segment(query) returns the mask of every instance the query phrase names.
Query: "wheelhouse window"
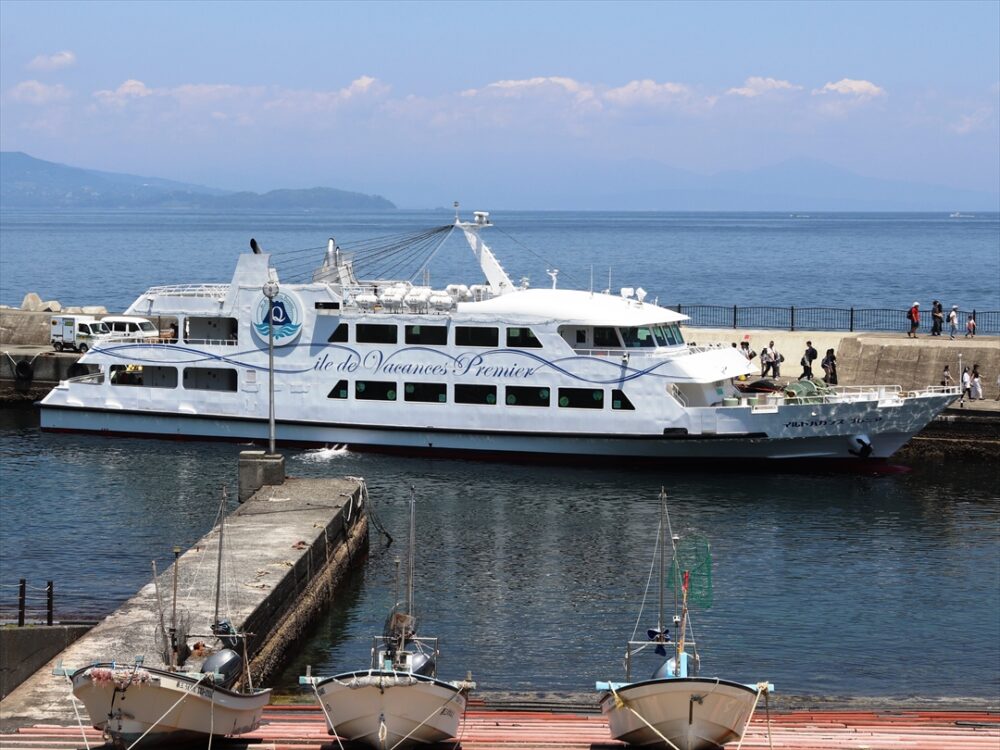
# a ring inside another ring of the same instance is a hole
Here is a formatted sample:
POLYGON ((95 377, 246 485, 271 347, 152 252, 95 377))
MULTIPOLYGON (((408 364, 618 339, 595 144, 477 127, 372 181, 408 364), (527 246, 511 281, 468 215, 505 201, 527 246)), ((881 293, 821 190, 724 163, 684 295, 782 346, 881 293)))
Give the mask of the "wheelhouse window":
POLYGON ((355 338, 356 342, 361 343, 393 344, 397 343, 398 331, 397 326, 393 325, 375 324, 363 324, 356 324, 355 338))
POLYGON ((498 346, 499 340, 499 329, 495 327, 487 327, 455 326, 455 346, 494 347, 498 346))
POLYGON ((237 370, 230 368, 212 368, 188 367, 183 370, 183 385, 184 389, 235 392, 237 388, 237 370))
POLYGON ((508 347, 527 348, 542 348, 542 345, 530 328, 516 327, 508 327, 506 330, 506 342, 508 347))
POLYGON ((621 344, 616 329, 612 327, 594 327, 593 332, 595 348, 620 348, 621 344))
POLYGON ((565 408, 602 409, 604 405, 604 393, 603 389, 582 388, 560 388, 558 391, 558 407, 565 408))
POLYGON ((327 398, 334 399, 348 399, 348 384, 346 380, 340 380, 328 394, 327 398))
POLYGON ((328 338, 328 343, 342 343, 348 341, 349 333, 349 327, 347 323, 340 323, 328 338))
POLYGON ((404 400, 410 402, 437 403, 445 403, 447 399, 447 388, 445 384, 441 383, 404 383, 404 400))
POLYGON ((397 383, 390 381, 357 381, 355 384, 355 398, 359 400, 374 400, 395 401, 397 396, 397 383))
POLYGON ((134 364, 132 365, 111 365, 110 370, 110 383, 115 386, 137 386, 159 388, 176 388, 178 383, 178 377, 176 368, 170 367, 143 365, 134 364))
POLYGON ((236 318, 222 317, 187 317, 185 321, 185 332, 184 337, 186 342, 219 345, 235 345, 238 341, 238 322, 236 318))
POLYGON ((612 389, 612 410, 635 410, 635 408, 624 392, 618 389, 612 389))
POLYGON ((494 405, 497 403, 497 386, 489 385, 456 384, 454 387, 454 399, 456 403, 471 404, 494 405))
POLYGON ((655 348, 657 344, 652 328, 647 326, 640 326, 620 329, 623 341, 626 348, 655 348))
POLYGON ((447 345, 447 326, 429 325, 405 325, 405 343, 409 344, 426 345, 447 345))
POLYGON ((547 407, 550 402, 550 389, 545 387, 517 386, 507 386, 505 390, 505 400, 507 405, 516 406, 547 407))

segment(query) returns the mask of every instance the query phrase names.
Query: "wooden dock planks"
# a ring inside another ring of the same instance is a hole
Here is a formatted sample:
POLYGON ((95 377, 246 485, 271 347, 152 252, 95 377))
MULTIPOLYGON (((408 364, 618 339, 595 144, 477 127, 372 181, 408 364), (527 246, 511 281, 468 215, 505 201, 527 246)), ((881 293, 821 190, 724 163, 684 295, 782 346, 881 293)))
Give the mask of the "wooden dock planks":
MULTIPOLYGON (((744 750, 859 750, 998 750, 1000 746, 1000 711, 901 711, 889 713, 862 711, 802 711, 771 713, 769 738, 766 717, 760 713, 754 718, 742 746, 744 750)), ((598 714, 498 710, 475 707, 467 712, 461 728, 460 745, 463 750, 617 750, 625 747, 609 738, 606 721, 598 714)), ((252 748, 267 750, 335 750, 338 742, 327 733, 324 717, 318 706, 268 706, 260 729, 238 740, 215 741, 211 747, 221 750, 252 748)), ((21 728, 14 734, 0 735, 0 748, 66 750, 85 747, 80 727, 43 724, 21 728)), ((91 748, 102 746, 99 733, 88 728, 85 735, 91 748)))

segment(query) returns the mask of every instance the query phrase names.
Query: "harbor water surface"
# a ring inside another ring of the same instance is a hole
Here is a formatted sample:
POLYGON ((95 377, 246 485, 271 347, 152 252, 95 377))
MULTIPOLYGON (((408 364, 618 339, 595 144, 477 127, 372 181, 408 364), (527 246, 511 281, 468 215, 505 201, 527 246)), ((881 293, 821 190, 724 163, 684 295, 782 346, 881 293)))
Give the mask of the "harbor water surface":
MULTIPOLYGON (((366 476, 378 516, 397 541, 388 547, 373 534, 370 557, 316 627, 276 687, 292 693, 307 663, 320 675, 363 666, 393 598, 396 556, 405 558, 406 506, 412 484, 418 500, 417 601, 424 613, 422 633, 442 637, 441 675, 457 679, 470 669, 483 690, 586 693, 597 679, 620 678, 626 638, 656 623, 653 590, 637 624, 656 530, 659 486, 669 491, 675 530, 701 532, 713 542, 715 603, 693 614, 705 674, 749 681, 769 679, 785 694, 998 698, 1000 694, 1000 480, 996 463, 969 467, 953 461, 882 476, 665 472, 509 465, 340 453, 286 453, 288 474, 299 476, 366 476)), ((965 309, 1000 309, 1000 220, 996 214, 952 221, 943 214, 583 214, 497 212, 490 240, 509 275, 547 286, 546 270, 559 267, 559 286, 600 289, 624 286, 643 286, 662 302, 905 308, 915 299, 959 304, 965 309)), ((235 484, 238 446, 41 434, 32 409, 0 411, 0 616, 11 616, 19 578, 29 579, 29 605, 38 606, 45 580, 55 581, 57 615, 94 618, 109 613, 150 579, 150 558, 167 565, 172 545, 188 546, 211 528, 220 483, 235 484)), ((300 279, 320 257, 330 234, 343 243, 449 223, 450 211, 363 214, 166 212, 0 212, 0 303, 17 305, 27 290, 67 304, 100 304, 117 312, 154 284, 226 282, 252 234, 271 251, 283 280, 300 279)), ((480 281, 470 251, 454 236, 431 263, 432 284, 480 281)))
MULTIPOLYGON (((1000 525, 995 466, 980 474, 959 465, 942 465, 882 476, 639 472, 416 459, 328 451, 285 453, 290 476, 366 476, 378 517, 396 540, 390 546, 373 531, 370 557, 317 625, 276 686, 291 693, 308 663, 321 675, 363 666, 395 595, 395 558, 406 558, 407 505, 411 484, 418 500, 416 572, 417 604, 424 614, 421 632, 442 638, 441 675, 457 679, 470 669, 484 691, 575 693, 586 692, 596 679, 621 678, 625 640, 633 633, 650 567, 661 483, 668 488, 675 531, 703 533, 712 541, 715 605, 694 612, 695 633, 703 656, 703 673, 750 681, 769 678, 787 695, 997 698, 1000 655, 1000 525)), ((11 612, 20 576, 39 586, 55 580, 58 613, 95 617, 108 613, 149 580, 151 557, 167 565, 172 544, 190 545, 211 527, 220 483, 234 484, 238 446, 41 434, 31 410, 5 410, 0 421, 0 459, 3 469, 0 583, 5 614, 11 612)), ((656 623, 655 587, 647 598, 639 632, 656 623)))

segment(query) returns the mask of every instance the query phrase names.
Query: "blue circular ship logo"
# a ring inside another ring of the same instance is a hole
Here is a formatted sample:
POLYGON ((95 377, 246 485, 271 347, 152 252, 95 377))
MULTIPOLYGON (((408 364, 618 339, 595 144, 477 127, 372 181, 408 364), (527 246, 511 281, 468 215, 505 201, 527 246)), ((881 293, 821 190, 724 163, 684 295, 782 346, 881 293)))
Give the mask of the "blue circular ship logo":
POLYGON ((273 306, 269 320, 269 300, 263 296, 256 307, 252 325, 258 336, 264 341, 268 341, 269 331, 273 326, 274 345, 279 346, 288 344, 295 340, 300 333, 302 324, 301 307, 297 300, 289 294, 284 292, 279 292, 273 301, 273 306))

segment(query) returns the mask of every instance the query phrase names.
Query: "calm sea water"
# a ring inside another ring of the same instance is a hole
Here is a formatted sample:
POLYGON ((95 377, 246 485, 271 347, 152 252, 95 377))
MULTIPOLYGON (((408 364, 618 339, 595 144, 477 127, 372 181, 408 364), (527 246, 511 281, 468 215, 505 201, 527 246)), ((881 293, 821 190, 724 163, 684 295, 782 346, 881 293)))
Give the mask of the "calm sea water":
MULTIPOLYGON (((750 681, 768 678, 786 695, 1000 697, 1000 520, 997 467, 974 471, 950 462, 886 476, 692 474, 537 467, 350 454, 317 461, 314 454, 286 452, 288 472, 296 476, 365 476, 379 517, 397 540, 389 547, 373 534, 369 559, 322 618, 276 685, 291 693, 307 663, 323 675, 368 664, 371 636, 378 633, 393 598, 396 556, 406 557, 407 506, 411 484, 418 499, 417 602, 424 612, 422 633, 442 638, 441 675, 455 679, 470 669, 484 691, 586 693, 597 679, 621 677, 623 648, 636 623, 655 540, 660 485, 668 487, 675 531, 702 533, 712 542, 715 605, 693 615, 706 674, 750 681)), ((55 580, 59 613, 98 616, 114 608, 149 580, 151 557, 166 565, 173 544, 188 546, 212 526, 220 483, 235 484, 237 447, 211 443, 182 443, 41 434, 32 410, 0 411, 0 515, 0 610, 11 613, 20 576, 38 587, 55 580)), ((640 628, 655 624, 655 595, 651 592, 640 628)))
MULTIPOLYGON (((496 212, 486 237, 513 280, 528 276, 533 286, 549 286, 548 268, 560 268, 559 286, 601 290, 609 287, 641 286, 663 303, 906 308, 916 299, 927 306, 934 297, 963 309, 1000 310, 1000 214, 979 214, 972 218, 951 219, 945 214, 825 214, 801 215, 750 213, 496 212)), ((0 211, 0 304, 18 305, 28 290, 69 305, 99 304, 120 312, 148 287, 159 284, 229 282, 238 253, 246 252, 251 235, 267 250, 277 253, 324 247, 331 234, 342 244, 451 223, 451 211, 407 211, 367 214, 60 211, 0 211)), ((431 265, 432 283, 480 283, 481 275, 464 240, 456 235, 439 251, 431 265)), ((302 256, 278 257, 277 268, 285 279, 303 272, 302 256)), ((311 256, 319 263, 323 249, 311 256)))
MULTIPOLYGON (((694 615, 706 673, 744 680, 771 679, 784 694, 1000 697, 1000 478, 996 464, 974 470, 949 462, 889 476, 692 474, 529 467, 349 454, 320 462, 311 454, 287 453, 289 473, 300 476, 365 475, 379 514, 398 542, 389 548, 374 538, 370 556, 278 682, 288 692, 307 663, 323 674, 363 665, 393 597, 394 557, 405 556, 406 506, 412 484, 419 500, 416 590, 425 614, 423 632, 443 638, 442 675, 458 678, 469 669, 484 690, 586 693, 597 679, 621 677, 624 642, 634 629, 649 566, 661 484, 672 494, 675 528, 703 533, 713 542, 715 605, 694 615)), ((952 220, 943 215, 855 215, 498 213, 488 237, 511 276, 547 285, 546 269, 560 267, 560 285, 587 288, 609 286, 641 285, 662 302, 906 307, 915 298, 1000 310, 1000 216, 952 220)), ((60 614, 96 617, 113 610, 149 579, 151 557, 166 565, 173 544, 188 546, 211 527, 220 483, 235 485, 237 446, 43 435, 32 410, 0 410, 0 617, 13 611, 17 578, 29 579, 32 606, 41 605, 44 580, 55 580, 60 614)), ((119 311, 151 284, 227 281, 251 234, 272 252, 321 247, 332 233, 341 244, 448 223, 449 211, 327 216, 150 212, 0 212, 0 302, 16 305, 27 290, 70 304, 102 304, 119 311)), ((436 255, 431 270, 433 283, 480 281, 467 246, 455 236, 436 255)), ((649 603, 640 628, 656 620, 649 603)))

